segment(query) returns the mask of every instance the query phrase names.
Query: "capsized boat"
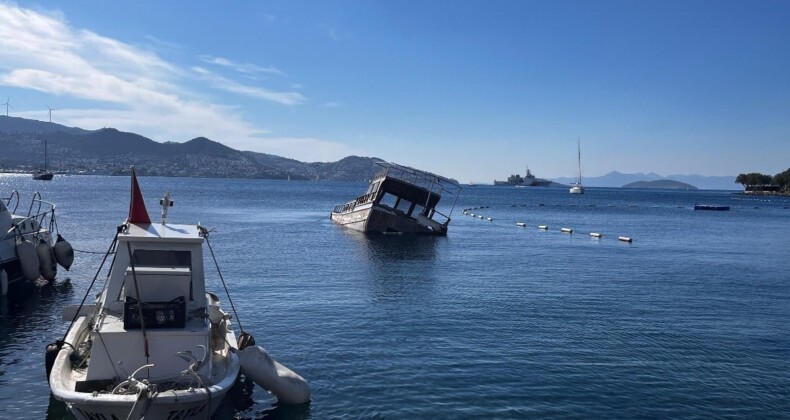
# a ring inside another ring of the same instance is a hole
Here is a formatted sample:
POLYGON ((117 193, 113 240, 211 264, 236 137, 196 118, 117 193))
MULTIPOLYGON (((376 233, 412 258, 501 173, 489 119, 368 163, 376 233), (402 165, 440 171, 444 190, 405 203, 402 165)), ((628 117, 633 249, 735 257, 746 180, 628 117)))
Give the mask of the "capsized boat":
POLYGON ((365 193, 353 200, 335 207, 331 214, 331 220, 345 227, 362 232, 389 233, 414 233, 440 235, 446 235, 451 216, 461 189, 458 183, 432 173, 388 162, 375 162, 382 168, 371 181, 365 193), (448 216, 435 209, 443 194, 453 196, 453 203, 448 216))
POLYGON ((15 295, 31 288, 35 282, 41 281, 45 283, 56 278, 58 264, 68 270, 74 261, 74 252, 70 244, 57 232, 57 239, 52 239, 57 230, 56 208, 55 204, 43 200, 39 192, 34 193, 27 211, 20 209, 20 196, 18 191, 12 191, 10 195, 0 200, 0 295, 15 295))
MULTIPOLYGON (((204 242, 211 250, 206 227, 167 223, 167 209, 173 204, 168 192, 162 200, 162 223, 151 223, 132 168, 132 198, 128 219, 120 225, 102 264, 114 254, 104 286, 91 305, 84 304, 90 292, 90 287, 82 303, 64 308, 63 318, 72 322, 63 339, 47 346, 45 358, 50 389, 55 398, 64 402, 77 419, 209 419, 243 370, 241 357, 254 361, 266 352, 243 330, 238 340, 229 314, 222 310, 219 297, 205 290, 203 251, 204 242)), ((258 382, 263 375, 266 383, 293 385, 295 376, 303 382, 301 394, 291 399, 299 402, 309 401, 309 386, 305 397, 306 382, 289 370, 267 373, 267 367, 252 363, 245 369, 258 382)), ((293 387, 286 387, 284 392, 293 392, 293 387)), ((102 270, 100 266, 94 281, 102 270)))

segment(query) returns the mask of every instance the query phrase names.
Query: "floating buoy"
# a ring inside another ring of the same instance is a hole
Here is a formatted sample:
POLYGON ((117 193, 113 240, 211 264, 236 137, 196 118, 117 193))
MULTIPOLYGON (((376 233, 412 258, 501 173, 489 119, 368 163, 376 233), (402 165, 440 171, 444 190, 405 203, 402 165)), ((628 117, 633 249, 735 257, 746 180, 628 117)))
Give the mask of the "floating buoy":
POLYGON ((39 259, 36 250, 36 246, 22 237, 20 243, 16 245, 16 250, 20 263, 23 276, 30 281, 35 281, 39 276, 39 259))
POLYGON ((6 271, 2 269, 0 269, 0 296, 4 296, 7 295, 8 291, 8 277, 6 271))
POLYGON ((526 223, 522 222, 518 222, 517 221, 516 226, 521 227, 526 227, 526 223))
POLYGON ((619 236, 618 239, 619 241, 631 243, 632 242, 632 238, 623 236, 619 236))
POLYGON ((546 205, 543 203, 538 204, 539 207, 542 207, 546 205))
POLYGON ((470 214, 471 217, 475 217, 475 214, 473 213, 470 214))
POLYGON ((488 221, 492 221, 493 219, 490 217, 487 218, 488 221))
POLYGON ((561 232, 566 233, 571 233, 573 232, 572 228, 560 228, 561 232))
POLYGON ((57 265, 52 246, 45 240, 41 239, 39 244, 36 247, 39 263, 39 272, 43 278, 50 281, 55 279, 57 272, 57 265))
POLYGON ((548 226, 546 225, 540 225, 539 224, 538 229, 543 230, 547 230, 548 228, 548 226))
POLYGON ((483 216, 482 215, 478 215, 479 220, 480 219, 483 219, 483 216))
POLYGON ((275 396, 279 402, 286 404, 300 404, 309 402, 311 393, 309 385, 306 380, 288 368, 274 360, 262 346, 251 346, 238 351, 242 373, 275 396))
POLYGON ((601 233, 591 232, 589 235, 592 237, 597 238, 601 238, 602 236, 602 234, 601 233))

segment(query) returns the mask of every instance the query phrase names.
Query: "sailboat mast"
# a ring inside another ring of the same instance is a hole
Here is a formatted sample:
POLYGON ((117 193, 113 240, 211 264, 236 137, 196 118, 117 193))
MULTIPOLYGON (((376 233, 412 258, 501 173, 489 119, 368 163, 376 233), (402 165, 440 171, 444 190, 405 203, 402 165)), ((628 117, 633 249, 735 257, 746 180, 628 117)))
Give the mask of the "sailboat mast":
POLYGON ((581 184, 581 177, 580 152, 580 141, 578 138, 577 140, 578 162, 578 184, 581 184))
POLYGON ((45 161, 44 170, 47 171, 48 167, 48 162, 47 145, 47 140, 45 140, 45 161))

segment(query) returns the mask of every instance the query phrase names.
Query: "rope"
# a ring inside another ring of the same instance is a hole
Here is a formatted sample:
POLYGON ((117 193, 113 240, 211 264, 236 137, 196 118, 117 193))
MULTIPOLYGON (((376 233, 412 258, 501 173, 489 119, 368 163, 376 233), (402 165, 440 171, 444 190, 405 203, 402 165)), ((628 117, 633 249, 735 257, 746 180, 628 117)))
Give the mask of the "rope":
MULTIPOLYGON (((73 249, 73 251, 78 252, 89 254, 94 254, 101 255, 99 254, 104 254, 107 252, 93 251, 89 251, 77 249, 73 249)), ((109 254, 114 254, 114 252, 109 252, 109 254)))
POLYGON ((240 328, 241 333, 245 332, 241 323, 232 300, 229 293, 226 283, 220 269, 214 253, 210 243, 208 239, 208 231, 204 228, 200 227, 205 239, 218 272, 220 278, 232 309, 240 328))
MULTIPOLYGON (((97 271, 78 308, 69 326, 66 330, 63 337, 60 341, 64 342, 69 330, 71 329, 79 316, 80 310, 84 305, 86 300, 100 273, 102 268, 111 252, 115 246, 117 242, 118 236, 121 232, 124 225, 118 227, 116 234, 97 271)), ((73 348, 75 347, 70 344, 73 348)))
MULTIPOLYGON (((146 363, 149 363, 149 346, 142 307, 143 302, 142 301, 136 276, 135 265, 133 259, 131 250, 131 246, 129 242, 127 242, 127 250, 128 252, 135 290, 137 298, 138 316, 139 314, 141 328, 144 341, 144 352, 146 359, 146 363)), ((150 370, 149 373, 150 376, 150 370)))

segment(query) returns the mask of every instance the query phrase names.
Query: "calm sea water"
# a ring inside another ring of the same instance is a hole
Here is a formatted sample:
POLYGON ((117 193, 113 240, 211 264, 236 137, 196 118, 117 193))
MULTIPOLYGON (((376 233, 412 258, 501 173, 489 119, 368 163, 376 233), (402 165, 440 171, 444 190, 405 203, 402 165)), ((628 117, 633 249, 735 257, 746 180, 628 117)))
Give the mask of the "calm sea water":
MULTIPOLYGON (((156 200, 170 190, 176 202, 168 220, 214 227, 210 238, 243 325, 276 359, 309 380, 314 394, 310 406, 278 407, 271 396, 253 384, 241 382, 221 406, 216 418, 336 418, 711 417, 788 418, 790 408, 790 199, 745 199, 727 192, 684 192, 589 189, 584 196, 570 196, 566 190, 477 186, 462 191, 448 237, 364 236, 337 227, 326 218, 332 207, 363 192, 365 184, 169 178, 140 178, 140 183, 153 219, 158 213, 156 200), (693 211, 696 203, 731 205, 730 212, 693 211), (483 206, 470 212, 485 216, 481 219, 461 214, 462 209, 483 206), (633 244, 618 242, 617 236, 633 237, 633 244), (603 233, 601 240, 587 236, 590 231, 603 233), (561 226, 575 229, 573 234, 560 233, 561 226)), ((82 300, 102 256, 92 252, 105 252, 128 209, 128 177, 59 176, 52 182, 34 182, 27 176, 0 175, 0 196, 18 189, 26 202, 35 190, 57 205, 60 231, 78 251, 71 272, 59 271, 59 281, 18 302, 0 299, 0 418, 51 419, 69 418, 64 405, 50 398, 43 365, 44 346, 63 334, 68 324, 60 321, 61 307, 82 300)), ((209 276, 208 288, 219 293, 223 289, 216 274, 209 276)))

